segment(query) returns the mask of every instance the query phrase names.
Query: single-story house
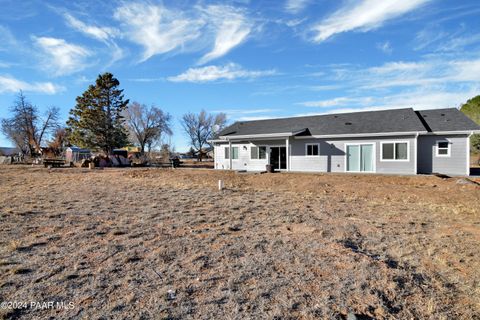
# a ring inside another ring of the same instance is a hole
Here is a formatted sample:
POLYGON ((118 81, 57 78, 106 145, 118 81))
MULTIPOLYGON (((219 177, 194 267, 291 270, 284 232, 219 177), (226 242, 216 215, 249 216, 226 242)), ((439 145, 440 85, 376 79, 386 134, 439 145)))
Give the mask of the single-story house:
POLYGON ((411 108, 323 115, 236 122, 224 129, 213 140, 215 169, 223 169, 257 171, 264 171, 267 164, 272 165, 274 169, 283 171, 338 172, 351 172, 393 174, 441 173, 453 175, 468 175, 470 163, 469 138, 474 133, 480 133, 480 127, 456 108, 415 111, 411 108))

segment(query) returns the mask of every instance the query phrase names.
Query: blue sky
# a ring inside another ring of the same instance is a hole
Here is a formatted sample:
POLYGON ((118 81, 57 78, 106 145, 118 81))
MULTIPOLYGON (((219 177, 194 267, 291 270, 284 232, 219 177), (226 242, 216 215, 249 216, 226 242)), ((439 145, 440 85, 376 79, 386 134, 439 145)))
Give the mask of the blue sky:
MULTIPOLYGON (((65 121, 76 99, 101 72, 111 71, 120 81, 126 97, 133 101, 157 105, 174 116, 172 141, 178 151, 186 150, 189 144, 178 123, 183 113, 202 110, 227 113, 229 121, 328 113, 408 107, 419 109, 457 107, 468 99, 480 93, 480 1, 426 0, 365 0, 191 1, 34 1, 0 0, 0 118, 6 117, 18 91, 23 90, 29 100, 43 110, 50 106, 59 106, 65 121)), ((0 135, 0 145, 10 145, 6 139, 0 135)))

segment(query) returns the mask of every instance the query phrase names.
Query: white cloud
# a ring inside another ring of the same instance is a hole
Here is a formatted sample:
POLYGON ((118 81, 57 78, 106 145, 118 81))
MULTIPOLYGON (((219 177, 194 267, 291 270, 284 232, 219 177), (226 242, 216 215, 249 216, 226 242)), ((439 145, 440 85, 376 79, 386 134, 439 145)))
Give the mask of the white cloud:
POLYGON ((69 14, 67 12, 64 17, 69 26, 70 26, 76 30, 81 32, 93 38, 104 42, 112 38, 120 32, 114 28, 104 27, 100 27, 88 25, 69 14))
POLYGON ((0 26, 0 43, 3 43, 0 47, 0 52, 10 51, 12 47, 17 47, 18 45, 17 41, 12 33, 8 28, 1 25, 0 26))
POLYGON ((211 5, 204 10, 207 15, 207 19, 213 23, 215 30, 215 41, 213 49, 202 57, 199 61, 199 64, 203 64, 227 54, 230 50, 239 45, 246 40, 252 29, 252 24, 247 19, 243 11, 227 6, 211 5))
POLYGON ((43 67, 57 75, 61 75, 70 74, 81 70, 86 67, 86 58, 92 55, 90 51, 78 45, 68 43, 62 39, 46 37, 33 37, 32 38, 37 47, 42 50, 43 62, 43 67))
POLYGON ((100 41, 106 44, 109 50, 111 57, 111 64, 123 58, 124 54, 123 50, 119 47, 113 39, 121 34, 118 29, 107 27, 99 27, 91 25, 88 25, 69 14, 67 12, 64 17, 68 25, 74 29, 84 34, 89 37, 100 41))
POLYGON ((389 41, 388 41, 381 43, 377 43, 377 49, 378 49, 387 54, 391 54, 393 51, 393 47, 392 49, 391 45, 389 41))
POLYGON ((182 12, 168 9, 161 5, 134 3, 129 3, 117 8, 114 14, 115 19, 121 21, 126 29, 126 35, 131 41, 143 46, 144 50, 141 60, 141 62, 145 61, 157 54, 162 54, 176 50, 182 50, 190 42, 200 37, 201 35, 200 29, 204 26, 205 22, 201 20, 185 16, 182 12))
POLYGON ((287 0, 285 4, 285 10, 290 13, 295 14, 300 12, 309 4, 310 0, 287 0))
POLYGON ((176 76, 167 78, 168 81, 175 82, 197 82, 195 83, 210 82, 220 80, 233 80, 241 78, 246 79, 251 79, 275 74, 276 70, 247 70, 236 64, 230 63, 224 66, 208 66, 197 68, 190 68, 185 72, 176 76))
POLYGON ((143 47, 143 52, 140 62, 145 61, 156 55, 180 52, 196 52, 203 51, 209 48, 210 50, 199 59, 199 64, 204 64, 225 55, 245 41, 252 32, 254 23, 247 16, 246 11, 226 5, 197 5, 185 10, 181 10, 174 8, 168 8, 162 4, 126 3, 115 10, 114 18, 122 23, 122 29, 129 40, 143 47))
POLYGON ((265 109, 224 109, 211 111, 214 113, 224 112, 228 115, 246 115, 250 114, 269 113, 277 111, 279 110, 277 109, 263 108, 265 109))
POLYGON ((48 94, 55 94, 65 90, 65 88, 61 86, 56 85, 50 82, 38 82, 30 83, 22 81, 10 76, 0 76, 0 93, 13 93, 18 92, 21 90, 27 92, 41 93, 48 94))
POLYGON ((372 99, 368 97, 357 98, 345 97, 339 97, 331 99, 314 101, 309 101, 298 103, 298 104, 309 107, 313 107, 328 108, 338 106, 343 106, 363 104, 367 104, 373 101, 372 100, 372 99))
POLYGON ((432 0, 384 0, 380 1, 376 0, 365 0, 357 2, 347 2, 347 4, 319 23, 313 26, 312 30, 315 34, 312 41, 319 42, 324 41, 336 34, 354 30, 369 31, 379 27, 387 21, 405 14, 432 0))

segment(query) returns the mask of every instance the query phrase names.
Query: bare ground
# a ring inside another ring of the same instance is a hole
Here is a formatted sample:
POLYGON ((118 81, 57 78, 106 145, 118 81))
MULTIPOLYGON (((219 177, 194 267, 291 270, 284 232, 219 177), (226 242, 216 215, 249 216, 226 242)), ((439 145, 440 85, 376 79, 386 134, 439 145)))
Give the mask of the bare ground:
POLYGON ((38 318, 135 319, 245 319, 346 319, 355 315, 359 319, 480 319, 480 186, 471 183, 459 184, 456 179, 443 179, 428 176, 406 177, 361 175, 307 174, 240 174, 207 170, 135 169, 113 170, 53 169, 0 166, 0 301, 27 302, 28 306, 17 309, 0 308, 0 317, 27 319, 38 318), (43 307, 29 304, 33 302, 73 302, 73 308, 43 307), (227 189, 220 193, 216 188, 218 179, 224 179, 227 189))

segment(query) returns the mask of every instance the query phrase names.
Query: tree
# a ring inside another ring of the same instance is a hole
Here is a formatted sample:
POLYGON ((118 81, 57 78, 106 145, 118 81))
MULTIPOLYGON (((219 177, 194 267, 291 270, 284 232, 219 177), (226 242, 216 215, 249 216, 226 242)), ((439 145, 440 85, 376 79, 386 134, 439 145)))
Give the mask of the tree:
POLYGON ((204 146, 211 146, 208 141, 217 133, 225 127, 226 123, 226 113, 220 113, 216 115, 209 114, 203 110, 199 114, 189 113, 183 115, 181 124, 190 141, 191 145, 197 153, 197 156, 200 162, 205 151, 204 146))
POLYGON ((124 112, 125 122, 130 138, 134 144, 140 146, 142 155, 147 147, 149 153, 152 146, 160 141, 163 134, 172 135, 171 127, 171 115, 163 111, 159 108, 153 105, 149 107, 143 104, 139 104, 138 102, 130 103, 124 112))
POLYGON ((60 156, 63 152, 65 148, 68 144, 67 137, 67 133, 65 129, 65 128, 60 127, 55 130, 52 139, 48 144, 48 149, 50 149, 55 156, 60 156))
MULTIPOLYGON (((470 118, 478 124, 480 124, 480 95, 476 96, 476 97, 469 99, 466 103, 461 106, 460 111, 461 111, 470 118)), ((480 152, 480 134, 476 134, 472 135, 470 140, 471 142, 472 151, 476 152, 480 152)))
POLYGON ((123 90, 119 89, 120 82, 111 74, 107 72, 98 76, 95 85, 90 85, 84 93, 76 98, 76 105, 70 112, 70 116, 67 122, 67 127, 68 137, 71 143, 83 148, 99 149, 108 154, 111 153, 113 149, 125 146, 128 141, 122 114, 127 107, 129 100, 124 100, 123 90))
POLYGON ((59 108, 55 107, 48 108, 42 117, 37 107, 29 102, 21 91, 10 110, 13 114, 12 118, 2 119, 1 128, 2 133, 9 139, 25 154, 32 156, 40 154, 43 141, 52 131, 58 127, 59 108))

